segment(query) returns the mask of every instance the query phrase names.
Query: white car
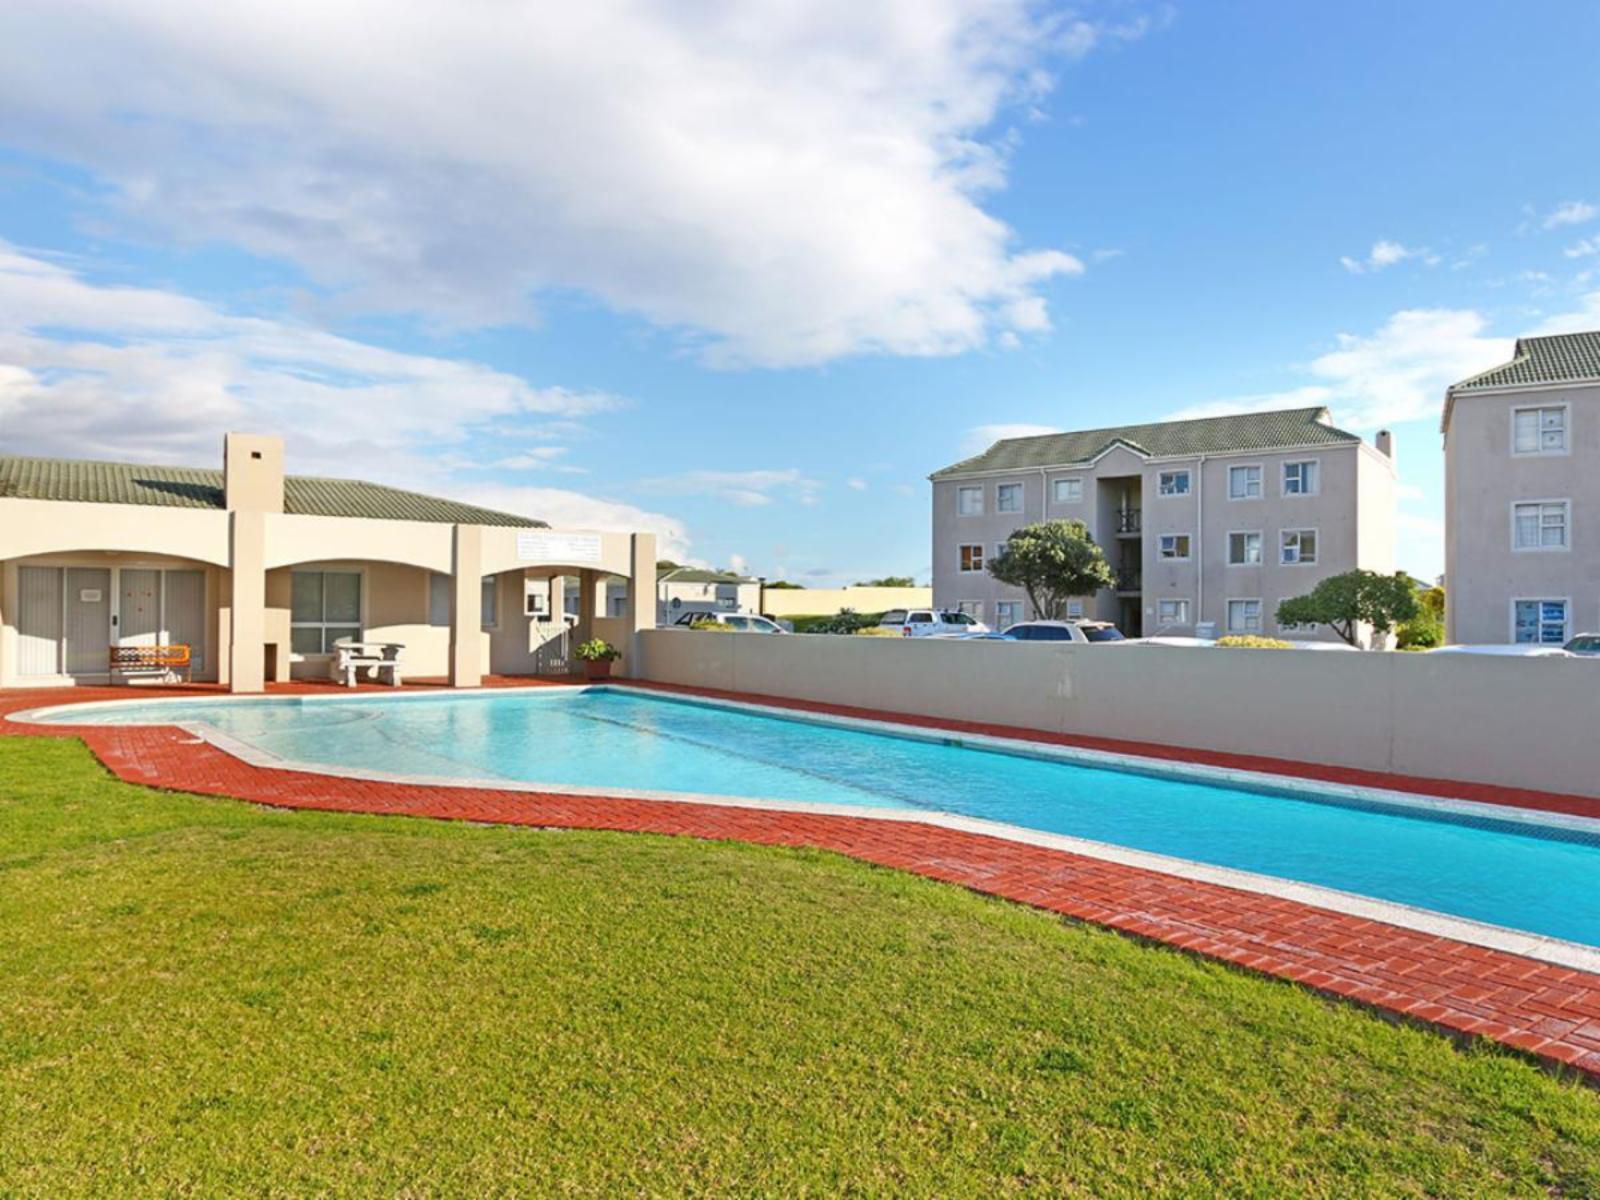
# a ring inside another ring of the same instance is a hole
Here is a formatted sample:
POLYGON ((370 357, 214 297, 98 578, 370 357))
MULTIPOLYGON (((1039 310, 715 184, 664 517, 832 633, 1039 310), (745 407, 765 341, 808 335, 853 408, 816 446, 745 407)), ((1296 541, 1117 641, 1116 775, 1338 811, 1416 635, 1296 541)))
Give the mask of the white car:
POLYGON ((878 628, 897 630, 903 637, 926 637, 944 635, 964 636, 988 633, 989 627, 969 614, 957 611, 926 610, 891 610, 883 614, 878 628))
POLYGON ((1426 652, 1432 654, 1463 654, 1512 657, 1575 657, 1561 646, 1537 644, 1462 644, 1439 647, 1426 652))
POLYGON ((772 620, 763 616, 747 614, 701 612, 692 612, 681 615, 673 627, 690 628, 696 625, 713 624, 725 626, 735 631, 765 634, 785 634, 789 632, 772 620))
POLYGON ((1129 640, 1110 622, 1091 620, 1035 620, 1013 624, 1000 634, 991 636, 1000 640, 1040 642, 1070 642, 1081 644, 1125 643, 1129 640))

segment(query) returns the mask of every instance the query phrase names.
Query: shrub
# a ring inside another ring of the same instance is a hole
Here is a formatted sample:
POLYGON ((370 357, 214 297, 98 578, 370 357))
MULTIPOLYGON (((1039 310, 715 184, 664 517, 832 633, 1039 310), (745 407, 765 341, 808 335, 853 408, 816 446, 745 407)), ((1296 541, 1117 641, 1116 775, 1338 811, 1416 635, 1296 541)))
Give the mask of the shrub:
POLYGON ((611 661, 621 657, 621 651, 611 644, 602 639, 596 638, 580 644, 573 652, 578 659, 585 661, 611 661))
POLYGON ((689 627, 692 631, 721 633, 730 633, 735 632, 732 626, 714 621, 707 620, 693 622, 689 627))
POLYGON ((855 630, 853 636, 864 637, 884 637, 893 638, 902 636, 899 630, 875 625, 855 630))
POLYGON ((1217 640, 1215 644, 1217 647, 1255 649, 1293 649, 1292 643, 1278 639, 1256 635, 1228 635, 1217 640))

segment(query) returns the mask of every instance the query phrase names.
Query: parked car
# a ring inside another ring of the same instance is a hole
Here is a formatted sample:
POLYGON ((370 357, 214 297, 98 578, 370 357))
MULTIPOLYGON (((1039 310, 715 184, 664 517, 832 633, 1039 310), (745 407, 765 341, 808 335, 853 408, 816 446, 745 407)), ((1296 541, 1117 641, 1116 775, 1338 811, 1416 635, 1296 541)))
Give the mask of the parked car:
POLYGON ((1072 642, 1081 644, 1118 643, 1128 641, 1115 625, 1109 622, 1090 620, 1059 621, 1053 620, 1036 620, 1014 624, 1001 633, 990 636, 998 640, 1072 642))
POLYGON ((891 610, 883 614, 879 624, 880 628, 898 629, 903 637, 927 637, 943 635, 963 636, 990 632, 989 627, 969 614, 960 611, 920 610, 891 610))
POLYGON ((1537 644, 1460 644, 1440 647, 1426 652, 1432 654, 1463 654, 1512 657, 1573 657, 1569 651, 1560 646, 1537 644))
POLYGON ((767 617, 750 614, 700 612, 692 612, 681 615, 674 624, 674 627, 690 628, 696 625, 707 624, 723 625, 735 631, 765 634, 784 634, 789 632, 767 617))
POLYGON ((1600 634, 1589 633, 1577 635, 1567 642, 1564 648, 1568 654, 1583 657, 1600 657, 1600 634))

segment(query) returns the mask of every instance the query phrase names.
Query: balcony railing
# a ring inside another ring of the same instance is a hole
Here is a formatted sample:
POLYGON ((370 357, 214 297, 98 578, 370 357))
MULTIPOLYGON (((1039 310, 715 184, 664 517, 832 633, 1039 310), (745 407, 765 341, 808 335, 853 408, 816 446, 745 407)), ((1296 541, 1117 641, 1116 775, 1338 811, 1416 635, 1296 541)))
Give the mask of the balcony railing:
POLYGON ((1123 568, 1116 574, 1116 590, 1125 593, 1140 592, 1142 587, 1142 568, 1123 568))
POLYGON ((1122 534, 1132 534, 1141 532, 1141 509, 1122 509, 1117 512, 1117 533, 1122 534))

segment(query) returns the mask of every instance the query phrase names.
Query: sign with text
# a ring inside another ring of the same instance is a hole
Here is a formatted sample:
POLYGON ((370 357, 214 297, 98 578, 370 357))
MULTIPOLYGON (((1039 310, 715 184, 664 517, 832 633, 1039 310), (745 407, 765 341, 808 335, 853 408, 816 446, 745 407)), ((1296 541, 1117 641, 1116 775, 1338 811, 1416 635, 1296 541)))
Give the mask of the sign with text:
POLYGON ((565 564, 600 563, 602 556, 602 540, 599 534, 571 534, 530 531, 517 534, 517 553, 519 561, 532 562, 551 562, 565 564))

